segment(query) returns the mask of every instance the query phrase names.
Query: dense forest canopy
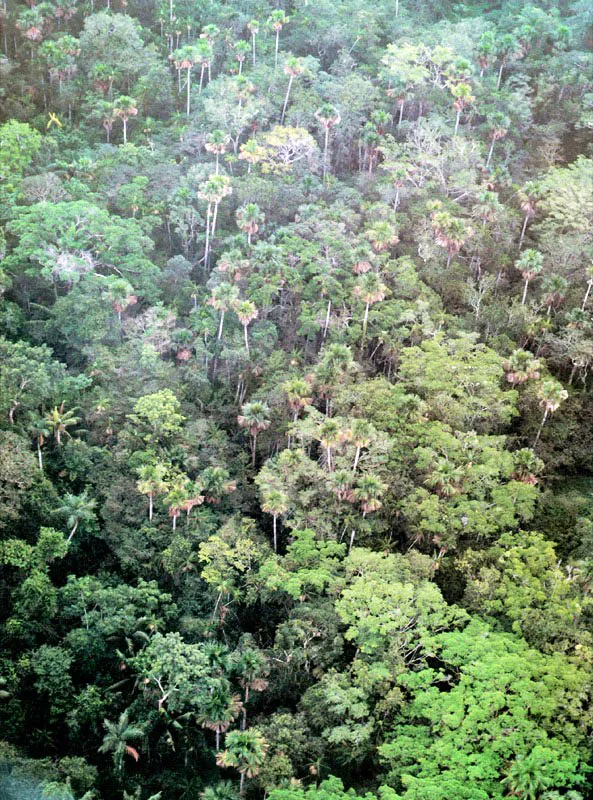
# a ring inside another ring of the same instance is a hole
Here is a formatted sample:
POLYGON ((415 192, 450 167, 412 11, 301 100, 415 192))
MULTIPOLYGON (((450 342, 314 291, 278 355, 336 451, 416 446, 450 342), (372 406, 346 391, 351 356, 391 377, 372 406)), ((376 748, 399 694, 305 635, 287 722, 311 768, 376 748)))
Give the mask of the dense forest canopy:
POLYGON ((587 0, 467 0, 163 0, 0 0, 0 799, 5 800, 384 800, 584 800, 592 795, 593 672, 593 149, 593 8, 587 0))

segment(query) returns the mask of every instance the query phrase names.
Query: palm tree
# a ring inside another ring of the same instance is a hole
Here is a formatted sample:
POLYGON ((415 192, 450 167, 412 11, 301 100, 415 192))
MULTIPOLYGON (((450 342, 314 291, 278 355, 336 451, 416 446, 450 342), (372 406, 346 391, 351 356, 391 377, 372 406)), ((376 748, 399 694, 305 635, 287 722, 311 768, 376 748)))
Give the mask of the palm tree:
POLYGON ((315 437, 322 445, 325 449, 326 453, 326 459, 327 467, 329 472, 333 472, 332 448, 338 444, 342 437, 342 430, 338 422, 333 419, 327 419, 320 424, 315 437))
POLYGON ((121 776, 124 766, 124 755, 130 755, 135 761, 139 761, 139 752, 128 744, 131 741, 137 740, 143 736, 144 732, 142 728, 130 723, 129 718, 129 711, 125 710, 120 716, 117 722, 112 722, 106 719, 104 721, 104 726, 106 731, 99 753, 112 753, 114 764, 121 776))
POLYGON ((362 447, 368 447, 375 432, 373 425, 366 420, 358 418, 353 421, 349 431, 349 438, 355 446, 356 450, 352 470, 354 473, 356 471, 359 461, 361 453, 362 447))
POLYGON ((207 69, 210 74, 211 64, 213 56, 213 49, 206 39, 199 39, 196 45, 198 60, 201 66, 199 89, 199 94, 202 91, 205 71, 207 69))
POLYGON ((43 472, 43 464, 42 451, 41 449, 45 442, 45 440, 50 434, 50 428, 47 419, 42 418, 38 418, 31 421, 28 430, 35 440, 37 450, 39 469, 43 472))
POLYGON ((565 299, 569 286, 569 282, 562 275, 553 274, 546 276, 542 282, 542 289, 544 293, 544 302, 547 307, 547 316, 551 316, 551 311, 557 307, 565 299))
POLYGON ((65 435, 71 438, 68 428, 78 425, 81 419, 75 415, 77 408, 73 408, 65 412, 65 404, 63 403, 58 407, 56 406, 48 412, 44 419, 48 426, 58 445, 61 446, 62 442, 62 436, 65 435))
POLYGON ((189 482, 187 476, 181 475, 169 485, 166 500, 169 515, 172 521, 172 530, 175 531, 177 520, 181 514, 181 511, 185 508, 189 498, 187 490, 189 482))
POLYGON ((153 504, 154 496, 163 493, 167 490, 168 486, 166 481, 167 469, 165 465, 161 463, 156 463, 143 466, 138 469, 139 479, 136 484, 139 492, 148 496, 149 502, 149 521, 152 521, 153 515, 153 504))
POLYGON ((265 158, 266 154, 265 148, 258 144, 256 140, 252 138, 240 146, 240 150, 239 159, 247 161, 248 165, 248 174, 250 174, 253 166, 254 165, 260 162, 265 158))
POLYGON ((243 64, 248 53, 250 49, 249 44, 243 40, 241 40, 236 43, 234 48, 235 52, 235 56, 239 64, 239 76, 243 75, 242 74, 243 64))
POLYGON ((277 69, 279 44, 279 36, 280 32, 289 21, 289 19, 283 10, 274 10, 271 14, 267 21, 268 25, 275 33, 275 52, 274 69, 277 69))
POLYGON ((220 342, 222 338, 225 313, 235 305, 238 299, 239 293, 238 288, 226 282, 224 282, 213 288, 208 304, 216 310, 220 312, 220 318, 218 330, 217 341, 220 342))
POLYGON ((323 177, 326 181, 329 167, 328 159, 329 141, 329 134, 332 129, 341 122, 341 117, 339 111, 329 103, 324 103, 315 113, 315 118, 317 119, 324 131, 323 177))
POLYGON ((258 774, 264 762, 268 744, 264 737, 255 727, 249 730, 231 731, 226 738, 226 749, 218 753, 216 762, 218 766, 227 768, 232 766, 240 772, 240 794, 243 795, 245 778, 253 778, 258 774))
POLYGON ((539 441, 544 426, 550 414, 554 413, 558 409, 562 402, 568 398, 568 393, 557 380, 551 379, 543 382, 538 392, 538 397, 540 401, 540 406, 545 409, 532 449, 535 449, 539 441))
POLYGON ((297 377, 287 381, 281 386, 287 397, 288 403, 293 412, 293 422, 297 421, 300 410, 311 404, 312 399, 311 392, 311 386, 303 379, 297 377))
POLYGON ((501 37, 500 41, 498 44, 498 51, 501 58, 501 62, 498 75, 497 84, 497 91, 500 87, 504 68, 509 60, 520 53, 521 49, 518 42, 512 34, 506 34, 501 37))
POLYGON ((250 322, 257 318, 258 314, 258 310, 251 301, 245 300, 236 304, 234 309, 243 327, 244 333, 244 339, 246 351, 248 358, 250 354, 247 329, 250 322))
POLYGON ((392 224, 387 220, 380 220, 373 223, 365 232, 365 237, 370 243, 376 253, 381 253, 398 244, 399 237, 392 224))
POLYGON ((122 320, 122 313, 130 306, 137 304, 137 297, 132 286, 126 279, 114 276, 108 276, 104 281, 104 285, 106 289, 105 296, 110 302, 115 312, 117 313, 120 324, 122 320))
POLYGON ((434 464, 430 473, 424 480, 425 485, 435 490, 439 497, 452 497, 460 492, 464 476, 464 472, 462 468, 453 464, 445 457, 439 457, 434 464))
POLYGON ((259 22, 253 18, 247 25, 247 27, 251 34, 252 44, 252 63, 254 67, 256 64, 256 37, 259 30, 259 22))
POLYGON ((453 257, 457 255, 469 237, 473 235, 473 229, 467 228, 462 220, 452 216, 448 211, 437 210, 431 214, 432 220, 432 226, 435 233, 435 242, 447 250, 448 257, 447 262, 447 268, 449 267, 453 257))
POLYGON ((175 65, 178 70, 185 69, 187 72, 186 99, 186 116, 190 115, 191 78, 191 71, 193 67, 200 59, 200 51, 195 46, 187 45, 177 50, 171 54, 170 58, 174 61, 175 65))
POLYGON ((219 781, 217 784, 206 787, 200 794, 201 800, 237 800, 238 796, 235 786, 231 781, 219 781))
POLYGON ((230 177, 216 174, 211 176, 206 182, 200 185, 198 193, 199 198, 208 201, 207 212, 206 236, 204 262, 206 267, 208 266, 210 250, 210 242, 214 239, 216 226, 217 212, 219 204, 224 198, 232 194, 232 188, 230 184, 230 177))
POLYGON ((216 158, 216 175, 219 175, 219 157, 226 152, 228 145, 230 141, 230 137, 223 131, 218 129, 209 134, 208 139, 205 145, 205 149, 209 152, 214 153, 216 158))
POLYGON ((525 756, 518 754, 508 769, 506 774, 501 782, 505 787, 509 796, 514 797, 521 798, 521 800, 538 800, 549 785, 547 779, 543 776, 540 768, 536 761, 529 756, 525 756))
POLYGON ((284 124, 285 115, 294 78, 300 76, 305 70, 300 58, 290 57, 285 61, 284 72, 289 76, 289 80, 281 116, 280 125, 284 124))
POLYGON ((127 142, 127 123, 130 118, 136 116, 138 113, 138 108, 136 102, 133 98, 123 95, 115 101, 113 111, 114 115, 120 118, 123 124, 123 134, 124 146, 127 142))
POLYGON ((370 306, 385 299, 386 294, 388 290, 386 285, 382 282, 380 276, 374 272, 368 272, 362 276, 357 284, 354 288, 353 293, 362 300, 365 305, 362 327, 362 334, 361 347, 364 346, 366 335, 370 306))
POLYGON ((265 214, 261 211, 259 206, 255 203, 247 203, 236 210, 236 218, 237 224, 242 231, 247 234, 247 244, 251 245, 252 236, 259 230, 259 226, 265 221, 265 214))
POLYGON ((89 497, 86 490, 81 495, 75 495, 69 493, 65 495, 61 506, 53 513, 65 517, 70 530, 67 540, 68 544, 72 539, 81 522, 83 523, 93 522, 95 519, 95 509, 97 504, 95 499, 89 497))
POLYGON ((277 518, 287 512, 289 505, 289 498, 284 492, 270 487, 262 492, 262 510, 266 513, 271 514, 273 518, 273 547, 275 552, 277 552, 277 518))
POLYGON ((382 506, 381 498, 387 487, 378 477, 370 474, 366 474, 359 479, 357 487, 353 493, 354 499, 361 503, 364 518, 369 513, 379 510, 382 506))
POLYGON ((525 215, 521 232, 518 249, 520 251, 522 246, 528 222, 536 215, 538 202, 543 198, 544 191, 542 184, 534 181, 528 181, 518 193, 521 209, 525 215))
POLYGON ((531 448, 523 448, 513 453, 513 471, 511 475, 512 479, 530 485, 536 485, 539 481, 538 476, 544 469, 544 462, 536 456, 531 448))
POLYGON ((271 422, 269 418, 269 408, 266 403, 258 401, 253 401, 243 405, 241 409, 241 414, 236 418, 239 426, 248 430, 251 440, 251 444, 252 466, 255 467, 257 438, 260 432, 269 428, 271 422))
POLYGON ((242 704, 239 695, 231 695, 223 682, 218 681, 202 701, 200 707, 200 711, 197 718, 201 726, 215 732, 216 740, 216 750, 219 751, 221 733, 225 733, 238 716, 242 708, 242 704))
POLYGON ((537 359, 528 351, 517 349, 512 352, 510 357, 503 364, 506 374, 507 381, 514 386, 524 383, 531 379, 536 380, 540 378, 541 362, 537 359))
POLYGON ((529 283, 539 275, 543 268, 543 258, 542 254, 532 249, 527 249, 521 255, 515 264, 515 268, 520 271, 525 282, 522 297, 521 305, 525 305, 529 283))
POLYGON ((485 167, 489 168, 494 148, 495 142, 505 137, 511 124, 509 118, 502 114, 497 114, 492 117, 489 135, 491 143, 485 167))
POLYGON ((460 82, 451 86, 450 89, 454 99, 454 107, 457 113, 454 131, 454 136, 456 136, 458 131, 461 115, 465 108, 473 103, 475 99, 471 92, 472 90, 470 85, 464 82, 460 82))
POLYGON ((247 715, 246 709, 249 699, 250 691, 263 692, 268 686, 268 682, 266 678, 269 672, 267 659, 261 651, 253 648, 245 648, 241 652, 235 666, 235 670, 239 676, 239 684, 244 688, 242 730, 246 729, 247 715))

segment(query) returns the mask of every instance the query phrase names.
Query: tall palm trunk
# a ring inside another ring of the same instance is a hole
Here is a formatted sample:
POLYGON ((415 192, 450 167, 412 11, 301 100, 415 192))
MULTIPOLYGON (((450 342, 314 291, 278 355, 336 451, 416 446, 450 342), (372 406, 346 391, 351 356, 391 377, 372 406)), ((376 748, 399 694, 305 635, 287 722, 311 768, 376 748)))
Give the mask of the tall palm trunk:
POLYGON ((256 64, 256 40, 255 33, 252 32, 252 63, 254 67, 256 64))
POLYGON ((124 116, 123 119, 123 135, 124 145, 127 144, 127 120, 124 116))
POLYGON ((277 67, 278 60, 279 40, 279 30, 276 31, 275 52, 275 56, 274 69, 278 68, 277 67))
POLYGON ((149 522, 152 521, 153 515, 153 497, 152 493, 148 495, 149 501, 149 522))
POLYGON ((189 116, 190 114, 190 103, 191 81, 191 66, 187 70, 187 87, 186 110, 186 115, 189 116))
POLYGON ((326 126, 325 131, 324 149, 323 164, 323 179, 325 182, 328 171, 328 157, 329 135, 329 127, 326 126))
POLYGON ((329 326, 330 321, 331 307, 331 298, 328 302, 327 307, 324 327, 323 336, 324 340, 326 338, 329 326))
POLYGON ((203 82, 205 69, 205 65, 203 62, 201 65, 200 81, 199 86, 199 93, 201 93, 203 86, 203 82))
POLYGON ((524 287, 521 304, 522 306, 525 305, 528 288, 529 282, 529 281, 528 277, 525 281, 524 287))
POLYGON ((503 71, 505 64, 504 58, 501 63, 500 68, 498 73, 497 86, 497 90, 500 89, 503 71))
POLYGON ((284 123, 285 115, 291 89, 294 78, 294 76, 290 74, 287 90, 285 97, 284 104, 281 117, 281 125, 285 124, 284 123))
POLYGON ((532 447, 534 450, 538 443, 549 413, 549 409, 546 408, 541 422, 537 432, 537 434, 532 447))
POLYGON ((492 140, 486 164, 486 168, 488 168, 490 164, 495 142, 495 139, 492 139, 492 140))
POLYGON ((518 248, 520 252, 523 242, 526 231, 526 229, 530 216, 529 214, 526 214, 523 224, 518 247, 518 248))
POLYGON ((460 108, 457 112, 456 121, 455 123, 454 136, 456 136, 458 132, 459 123, 460 123, 461 110, 460 108))
POLYGON ((405 102, 406 101, 402 99, 399 112, 398 125, 398 126, 402 124, 403 114, 405 102))
POLYGON ((273 516, 273 544, 274 552, 277 552, 277 516, 275 513, 273 516))
POLYGON ((225 312, 224 308, 221 312, 220 318, 217 338, 217 342, 220 342, 222 338, 224 321, 225 316, 225 312))
POLYGON ((248 332, 246 323, 243 327, 244 331, 244 339, 246 351, 248 357, 249 359, 250 353, 248 338, 248 332))
POLYGON ((37 448, 38 458, 39 468, 42 472, 43 470, 43 464, 41 446, 39 440, 37 440, 37 448))
POLYGON ((211 204, 208 202, 207 213, 206 235, 205 248, 204 262, 206 269, 208 266, 209 255, 210 235, 210 230, 211 208, 211 204))
POLYGON ((79 520, 77 518, 72 529, 67 539, 67 543, 70 543, 77 529, 79 524, 79 520))
POLYGON ((581 309, 582 310, 584 311, 593 285, 593 281, 589 281, 587 285, 587 288, 582 302, 581 309))

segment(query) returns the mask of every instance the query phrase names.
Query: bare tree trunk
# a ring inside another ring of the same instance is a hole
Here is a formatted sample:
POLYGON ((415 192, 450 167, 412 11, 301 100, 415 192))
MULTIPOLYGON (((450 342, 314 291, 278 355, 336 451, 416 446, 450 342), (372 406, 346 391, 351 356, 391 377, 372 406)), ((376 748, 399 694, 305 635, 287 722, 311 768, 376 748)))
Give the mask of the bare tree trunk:
POLYGON ((252 63, 255 68, 256 62, 256 46, 255 33, 252 32, 252 63))
POLYGON ((42 472, 43 470, 43 464, 41 446, 39 442, 39 440, 37 440, 37 448, 38 458, 39 468, 42 472))
POLYGON ((323 160, 323 180, 325 181, 327 176, 328 168, 327 158, 328 158, 329 133, 329 127, 326 127, 325 130, 324 153, 323 160))
POLYGON ((519 246, 519 250, 520 252, 522 246, 526 230, 527 224, 529 220, 529 214, 527 214, 524 220, 520 237, 519 246))
POLYGON ((325 322, 324 327, 323 336, 324 340, 326 338, 329 326, 331 310, 331 300, 328 300, 325 322))
POLYGON ((549 413, 549 410, 546 408, 535 439, 531 449, 535 449, 538 443, 549 413))
POLYGON ((209 255, 210 233, 210 225, 211 209, 211 205, 212 204, 208 203, 207 212, 206 238, 205 245, 205 249, 204 262, 206 269, 208 266, 209 255))
POLYGON ((153 496, 154 495, 150 494, 148 495, 149 501, 149 521, 152 521, 153 515, 153 496))
POLYGON ((225 311, 223 310, 222 309, 221 313, 218 332, 217 338, 217 342, 220 342, 222 338, 224 319, 225 315, 225 311))
POLYGON ((497 86, 497 90, 500 89, 503 71, 505 64, 504 59, 501 63, 498 75, 497 86))
POLYGON ((593 281, 589 281, 587 285, 586 293, 585 294, 582 303, 581 310, 584 310, 586 306, 593 284, 593 281))
POLYGON ((524 287, 521 304, 522 306, 525 305, 528 288, 529 283, 529 279, 526 279, 525 282, 524 287))
POLYGON ((492 140, 486 164, 486 168, 488 168, 490 164, 495 142, 495 139, 492 139, 492 140))
POLYGON ((244 337, 246 352, 249 359, 250 353, 249 344, 248 340, 248 336, 247 325, 243 325, 244 331, 244 337))
POLYGON ((275 57, 274 68, 276 71, 278 59, 279 39, 279 30, 276 31, 275 52, 275 57))
POLYGON ((77 529, 79 524, 79 520, 77 519, 67 539, 67 543, 70 543, 77 529))
POLYGON ((186 115, 190 117, 190 102, 191 80, 191 66, 187 71, 187 90, 186 111, 186 115))
POLYGON ((277 550, 277 516, 275 513, 273 516, 273 543, 274 551, 276 554, 277 550))
POLYGON ((281 125, 284 125, 285 114, 287 106, 292 85, 294 77, 293 75, 290 75, 287 90, 285 97, 284 104, 281 117, 281 125))

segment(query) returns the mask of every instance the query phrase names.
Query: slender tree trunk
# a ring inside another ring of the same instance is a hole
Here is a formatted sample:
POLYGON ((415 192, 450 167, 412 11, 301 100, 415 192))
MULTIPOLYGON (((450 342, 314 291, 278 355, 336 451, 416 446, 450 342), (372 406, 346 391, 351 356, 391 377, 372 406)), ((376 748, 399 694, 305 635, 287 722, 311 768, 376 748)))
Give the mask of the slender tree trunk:
POLYGON ((175 513, 172 517, 172 530, 175 531, 176 529, 177 514, 176 516, 175 513))
POLYGON ((242 796, 244 795, 244 791, 245 773, 241 771, 240 776, 240 795, 242 796))
POLYGON ((284 123, 285 115, 287 106, 292 85, 294 77, 293 75, 290 75, 287 90, 285 97, 284 104, 281 117, 281 125, 285 124, 284 123))
POLYGON ((77 519, 67 539, 67 543, 70 543, 77 529, 79 524, 79 520, 77 519))
POLYGON ((208 266, 209 255, 210 233, 211 204, 208 202, 207 213, 206 238, 205 245, 205 251, 204 260, 205 268, 209 267, 208 266))
POLYGON ((216 751, 218 752, 220 749, 220 731, 218 728, 215 730, 216 740, 216 751))
POLYGON ((127 144, 127 122, 126 118, 123 118, 123 133, 124 145, 127 144))
POLYGON ((524 287, 521 304, 522 306, 525 305, 528 288, 529 283, 529 279, 526 279, 525 282, 524 287))
POLYGON ((520 252, 522 246, 527 226, 529 219, 529 214, 527 214, 524 220, 520 237, 519 246, 519 250, 520 252))
POLYGON ((255 435, 251 437, 251 445, 252 463, 252 467, 255 467, 256 459, 256 449, 257 435, 255 435))
POLYGON ((325 130, 324 151, 323 162, 323 180, 325 181, 327 176, 328 170, 328 156, 329 134, 329 127, 326 127, 325 130))
POLYGON ((400 186, 396 187, 396 194, 394 202, 394 212, 396 212, 399 205, 400 193, 400 186))
POLYGON ((279 30, 276 31, 275 52, 275 57, 274 68, 276 71, 278 59, 279 41, 279 30))
POLYGON ((351 532, 351 534, 349 544, 348 553, 350 553, 354 544, 355 536, 355 532, 354 528, 351 532))
POLYGON ((240 77, 242 74, 243 65, 243 61, 241 59, 239 62, 239 71, 238 73, 240 77))
POLYGON ((208 82, 210 83, 212 79, 211 76, 211 63, 209 60, 207 65, 208 75, 208 82))
POLYGON ((39 440, 37 440, 37 448, 38 458, 39 468, 42 472, 43 470, 43 464, 41 446, 39 442, 39 440))
POLYGON ((488 168, 490 164, 493 152, 495 141, 493 138, 492 140, 486 164, 486 168, 488 168))
POLYGON ((361 446, 357 445, 354 462, 353 465, 353 469, 354 473, 356 471, 360 456, 361 452, 361 446))
POLYGON ((225 313, 224 309, 221 312, 219 325, 217 338, 217 342, 220 342, 222 338, 225 313))
POLYGON ((219 173, 219 155, 218 150, 215 154, 215 174, 218 175, 219 173))
POLYGON ((497 86, 497 90, 500 89, 503 71, 505 63, 504 60, 501 63, 500 68, 498 73, 497 86))
POLYGON ((460 119, 461 114, 461 110, 460 108, 457 112, 456 121, 455 123, 454 136, 456 136, 458 132, 458 130, 460 119))
POLYGON ((549 413, 549 410, 546 408, 535 439, 531 449, 535 449, 538 443, 549 413))
POLYGON ((398 126, 402 124, 403 114, 405 102, 402 98, 399 111, 398 126))
POLYGON ((191 81, 191 66, 187 71, 187 93, 186 110, 186 114, 189 118, 190 114, 190 103, 191 81))
POLYGON ((333 471, 331 447, 327 446, 326 448, 327 458, 328 471, 332 472, 333 471))
POLYGON ((216 227, 217 218, 217 214, 219 203, 215 201, 214 208, 214 212, 212 220, 211 240, 212 244, 214 242, 216 227))
POLYGON ((205 66, 202 62, 201 69, 200 78, 199 89, 199 93, 201 93, 203 86, 204 73, 205 69, 205 66))
POLYGON ((247 325, 243 325, 244 331, 244 337, 246 352, 249 359, 250 356, 250 352, 248 338, 248 332, 247 325))
POLYGON ((328 300, 324 328, 323 335, 323 339, 325 339, 327 335, 328 330, 330 321, 331 307, 331 300, 328 300))
POLYGON ((273 542, 274 552, 277 553, 277 516, 275 513, 273 516, 273 542))
POLYGON ((584 311, 593 285, 593 281, 589 281, 587 285, 587 288, 582 302, 581 309, 582 310, 584 311))
POLYGON ((363 327, 362 336, 361 349, 364 344, 365 339, 366 335, 370 305, 368 301, 365 306, 365 310, 363 320, 363 327))
POLYGON ((256 62, 256 46, 255 33, 252 32, 252 63, 255 68, 256 62))
POLYGON ((150 494, 148 495, 149 501, 149 522, 152 521, 153 515, 153 496, 154 495, 150 494))

